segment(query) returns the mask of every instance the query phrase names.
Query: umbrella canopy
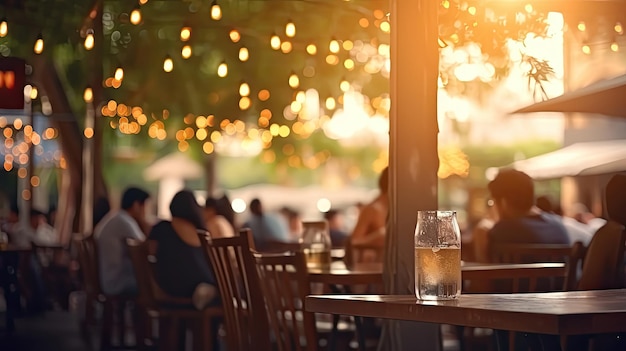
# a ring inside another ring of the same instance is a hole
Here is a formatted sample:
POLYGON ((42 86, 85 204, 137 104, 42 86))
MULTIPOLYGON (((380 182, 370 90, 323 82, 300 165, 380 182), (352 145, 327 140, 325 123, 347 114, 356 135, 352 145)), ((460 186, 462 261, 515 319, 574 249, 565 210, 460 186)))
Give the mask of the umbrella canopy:
POLYGON ((599 114, 616 117, 626 118, 626 74, 612 79, 602 80, 577 90, 566 93, 558 97, 530 105, 512 112, 512 114, 518 113, 539 112, 575 112, 599 114))
POLYGON ((534 157, 528 159, 515 162, 504 168, 513 168, 525 172, 535 180, 550 179, 554 179, 569 176, 580 176, 605 174, 626 171, 626 140, 606 140, 608 141, 588 142, 578 143, 567 146, 559 150, 534 157))
POLYGON ((170 154, 159 159, 145 169, 143 173, 145 180, 152 181, 168 178, 185 179, 196 179, 202 177, 203 173, 203 167, 183 153, 178 152, 170 154))

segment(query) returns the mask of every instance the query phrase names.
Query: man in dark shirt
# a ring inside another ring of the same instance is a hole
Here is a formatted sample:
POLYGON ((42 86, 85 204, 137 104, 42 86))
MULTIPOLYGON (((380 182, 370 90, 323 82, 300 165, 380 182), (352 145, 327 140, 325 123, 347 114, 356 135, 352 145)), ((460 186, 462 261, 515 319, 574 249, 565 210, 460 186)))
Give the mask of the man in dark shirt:
POLYGON ((525 173, 515 170, 501 170, 494 180, 489 183, 488 188, 499 216, 499 220, 489 232, 489 246, 493 247, 493 244, 507 243, 546 244, 570 244, 569 238, 565 228, 557 216, 540 211, 534 204, 534 187, 532 179, 525 173))

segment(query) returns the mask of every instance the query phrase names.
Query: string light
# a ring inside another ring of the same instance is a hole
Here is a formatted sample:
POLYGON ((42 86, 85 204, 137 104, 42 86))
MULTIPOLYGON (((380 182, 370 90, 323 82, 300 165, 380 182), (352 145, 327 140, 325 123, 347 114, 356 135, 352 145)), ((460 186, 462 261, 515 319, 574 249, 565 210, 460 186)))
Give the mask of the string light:
POLYGON ((86 50, 90 50, 93 49, 95 41, 95 39, 92 30, 90 30, 85 37, 84 46, 86 50))
POLYGON ((241 47, 239 51, 239 60, 243 62, 247 61, 249 58, 249 52, 247 48, 245 47, 241 47))
POLYGON ((38 89, 34 86, 32 86, 30 92, 29 96, 31 100, 33 100, 37 99, 38 93, 38 89))
POLYGON ((294 73, 292 73, 289 78, 289 86, 294 89, 298 87, 300 83, 299 80, 298 76, 294 73))
POLYGON ((34 47, 34 51, 36 54, 40 54, 43 52, 44 46, 44 42, 41 34, 39 34, 35 43, 34 47))
POLYGON ((120 67, 118 67, 115 72, 114 74, 114 78, 115 80, 120 81, 122 80, 124 76, 124 72, 122 68, 120 67))
MULTIPOLYGON (((619 34, 623 34, 623 28, 620 22, 617 22, 614 27, 614 31, 619 34)), ((1 32, 0 34, 1 36, 1 32)))
POLYGON ((236 30, 235 31, 234 29, 229 32, 229 36, 232 42, 235 43, 240 42, 238 41, 242 38, 241 37, 240 33, 236 30))
POLYGON ((0 37, 5 37, 8 33, 8 23, 6 19, 7 18, 2 18, 2 20, 0 22, 0 37))
POLYGON ((187 26, 186 26, 181 29, 180 36, 181 41, 185 42, 189 40, 191 35, 191 28, 187 26))
POLYGON ((87 87, 84 91, 83 98, 86 103, 91 103, 93 100, 93 91, 91 87, 87 87))
POLYGON ((192 53, 192 49, 190 45, 184 45, 181 51, 181 56, 185 59, 186 59, 190 58, 192 53))
POLYGON ((294 23, 292 22, 294 21, 289 20, 287 24, 286 23, 285 32, 286 36, 291 38, 295 36, 296 32, 296 28, 294 23))
POLYGON ((173 68, 174 64, 172 59, 168 54, 165 59, 163 65, 163 70, 168 73, 172 71, 174 67, 173 68))
POLYGON ((586 29, 586 24, 582 21, 578 23, 577 28, 579 31, 584 32, 586 29))
POLYGON ((136 9, 133 9, 130 15, 130 21, 133 25, 137 25, 142 22, 141 21, 142 17, 141 12, 139 8, 134 8, 136 9))
POLYGON ((281 41, 277 34, 273 34, 270 39, 270 44, 273 50, 279 50, 281 45, 281 41))
POLYGON ((315 55, 317 52, 317 48, 315 44, 309 44, 308 46, 307 44, 306 50, 309 55, 315 55))
POLYGON ((247 83, 243 82, 240 86, 239 91, 240 96, 245 97, 250 95, 250 87, 247 83))
POLYGON ((331 53, 338 53, 340 49, 340 46, 337 40, 336 39, 332 39, 329 44, 329 49, 331 53))
POLYGON ((589 55, 591 53, 591 49, 589 45, 583 45, 582 48, 581 47, 583 53, 589 55))
POLYGON ((222 17, 222 13, 220 5, 219 4, 218 5, 216 0, 215 0, 212 2, 210 14, 212 19, 218 21, 216 20, 220 20, 222 17))
POLYGON ((616 52, 620 51, 619 50, 619 45, 615 42, 613 42, 610 46, 611 51, 616 52))
POLYGON ((217 72, 218 76, 224 78, 222 77, 226 77, 228 73, 228 67, 226 63, 224 62, 222 62, 218 67, 217 72))

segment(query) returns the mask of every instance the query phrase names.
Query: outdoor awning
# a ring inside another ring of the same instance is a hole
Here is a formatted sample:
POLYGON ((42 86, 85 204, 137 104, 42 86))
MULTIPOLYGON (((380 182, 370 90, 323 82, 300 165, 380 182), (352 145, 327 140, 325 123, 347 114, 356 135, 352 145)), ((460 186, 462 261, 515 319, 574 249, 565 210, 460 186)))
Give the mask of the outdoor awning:
POLYGON ((505 168, 513 168, 525 172, 535 180, 548 179, 554 179, 569 176, 575 176, 596 175, 626 171, 626 140, 610 140, 606 141, 577 143, 563 148, 559 150, 534 157, 528 159, 515 162, 505 168))
POLYGON ((555 98, 544 101, 516 110, 512 114, 518 113, 539 112, 575 112, 599 114, 615 117, 626 118, 626 74, 612 79, 599 81, 580 89, 570 92, 564 94, 555 98))

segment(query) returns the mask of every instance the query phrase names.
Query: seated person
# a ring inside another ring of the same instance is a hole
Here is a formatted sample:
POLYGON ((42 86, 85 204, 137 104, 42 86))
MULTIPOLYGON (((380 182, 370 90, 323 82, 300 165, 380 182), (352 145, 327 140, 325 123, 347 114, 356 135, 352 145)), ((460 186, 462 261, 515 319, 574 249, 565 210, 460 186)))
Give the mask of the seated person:
POLYGON ((226 218, 219 214, 218 213, 218 201, 214 198, 210 197, 206 199, 204 210, 204 215, 206 227, 210 234, 212 238, 233 237, 234 235, 234 230, 233 228, 226 218))
POLYGON ((373 201, 367 204, 360 210, 356 224, 347 242, 348 249, 346 252, 346 258, 350 263, 363 262, 382 261, 382 251, 385 245, 386 227, 386 222, 388 214, 388 168, 385 168, 380 175, 378 183, 380 193, 373 201), (361 246, 370 248, 374 246, 378 250, 362 250, 362 257, 357 257, 355 250, 351 250, 350 246, 356 247, 361 246))
POLYGON ((251 215, 247 222, 242 227, 251 229, 256 249, 260 251, 270 250, 273 243, 276 242, 291 242, 287 226, 278 217, 264 211, 263 205, 259 199, 257 197, 251 201, 249 206, 251 215))
POLYGON ((542 211, 534 206, 534 185, 532 180, 526 173, 511 169, 500 171, 496 178, 487 185, 491 195, 499 219, 488 233, 489 246, 492 247, 496 244, 503 243, 545 244, 570 244, 569 236, 561 221, 557 216, 542 211))
POLYGON ((156 255, 157 261, 155 269, 157 282, 163 291, 172 296, 186 298, 191 298, 195 307, 200 310, 216 302, 218 294, 217 285, 213 270, 203 251, 198 232, 206 230, 202 212, 192 192, 187 190, 182 190, 173 197, 170 206, 172 221, 162 221, 155 225, 149 235, 149 240, 155 240, 158 244, 156 255))
POLYGON ((121 202, 121 207, 120 211, 109 212, 98 224, 94 230, 94 237, 97 242, 101 285, 104 293, 113 295, 124 294, 137 294, 137 284, 131 260, 124 242, 128 238, 142 241, 145 240, 145 235, 141 228, 145 222, 145 207, 149 194, 142 189, 131 187, 124 191, 121 202))

